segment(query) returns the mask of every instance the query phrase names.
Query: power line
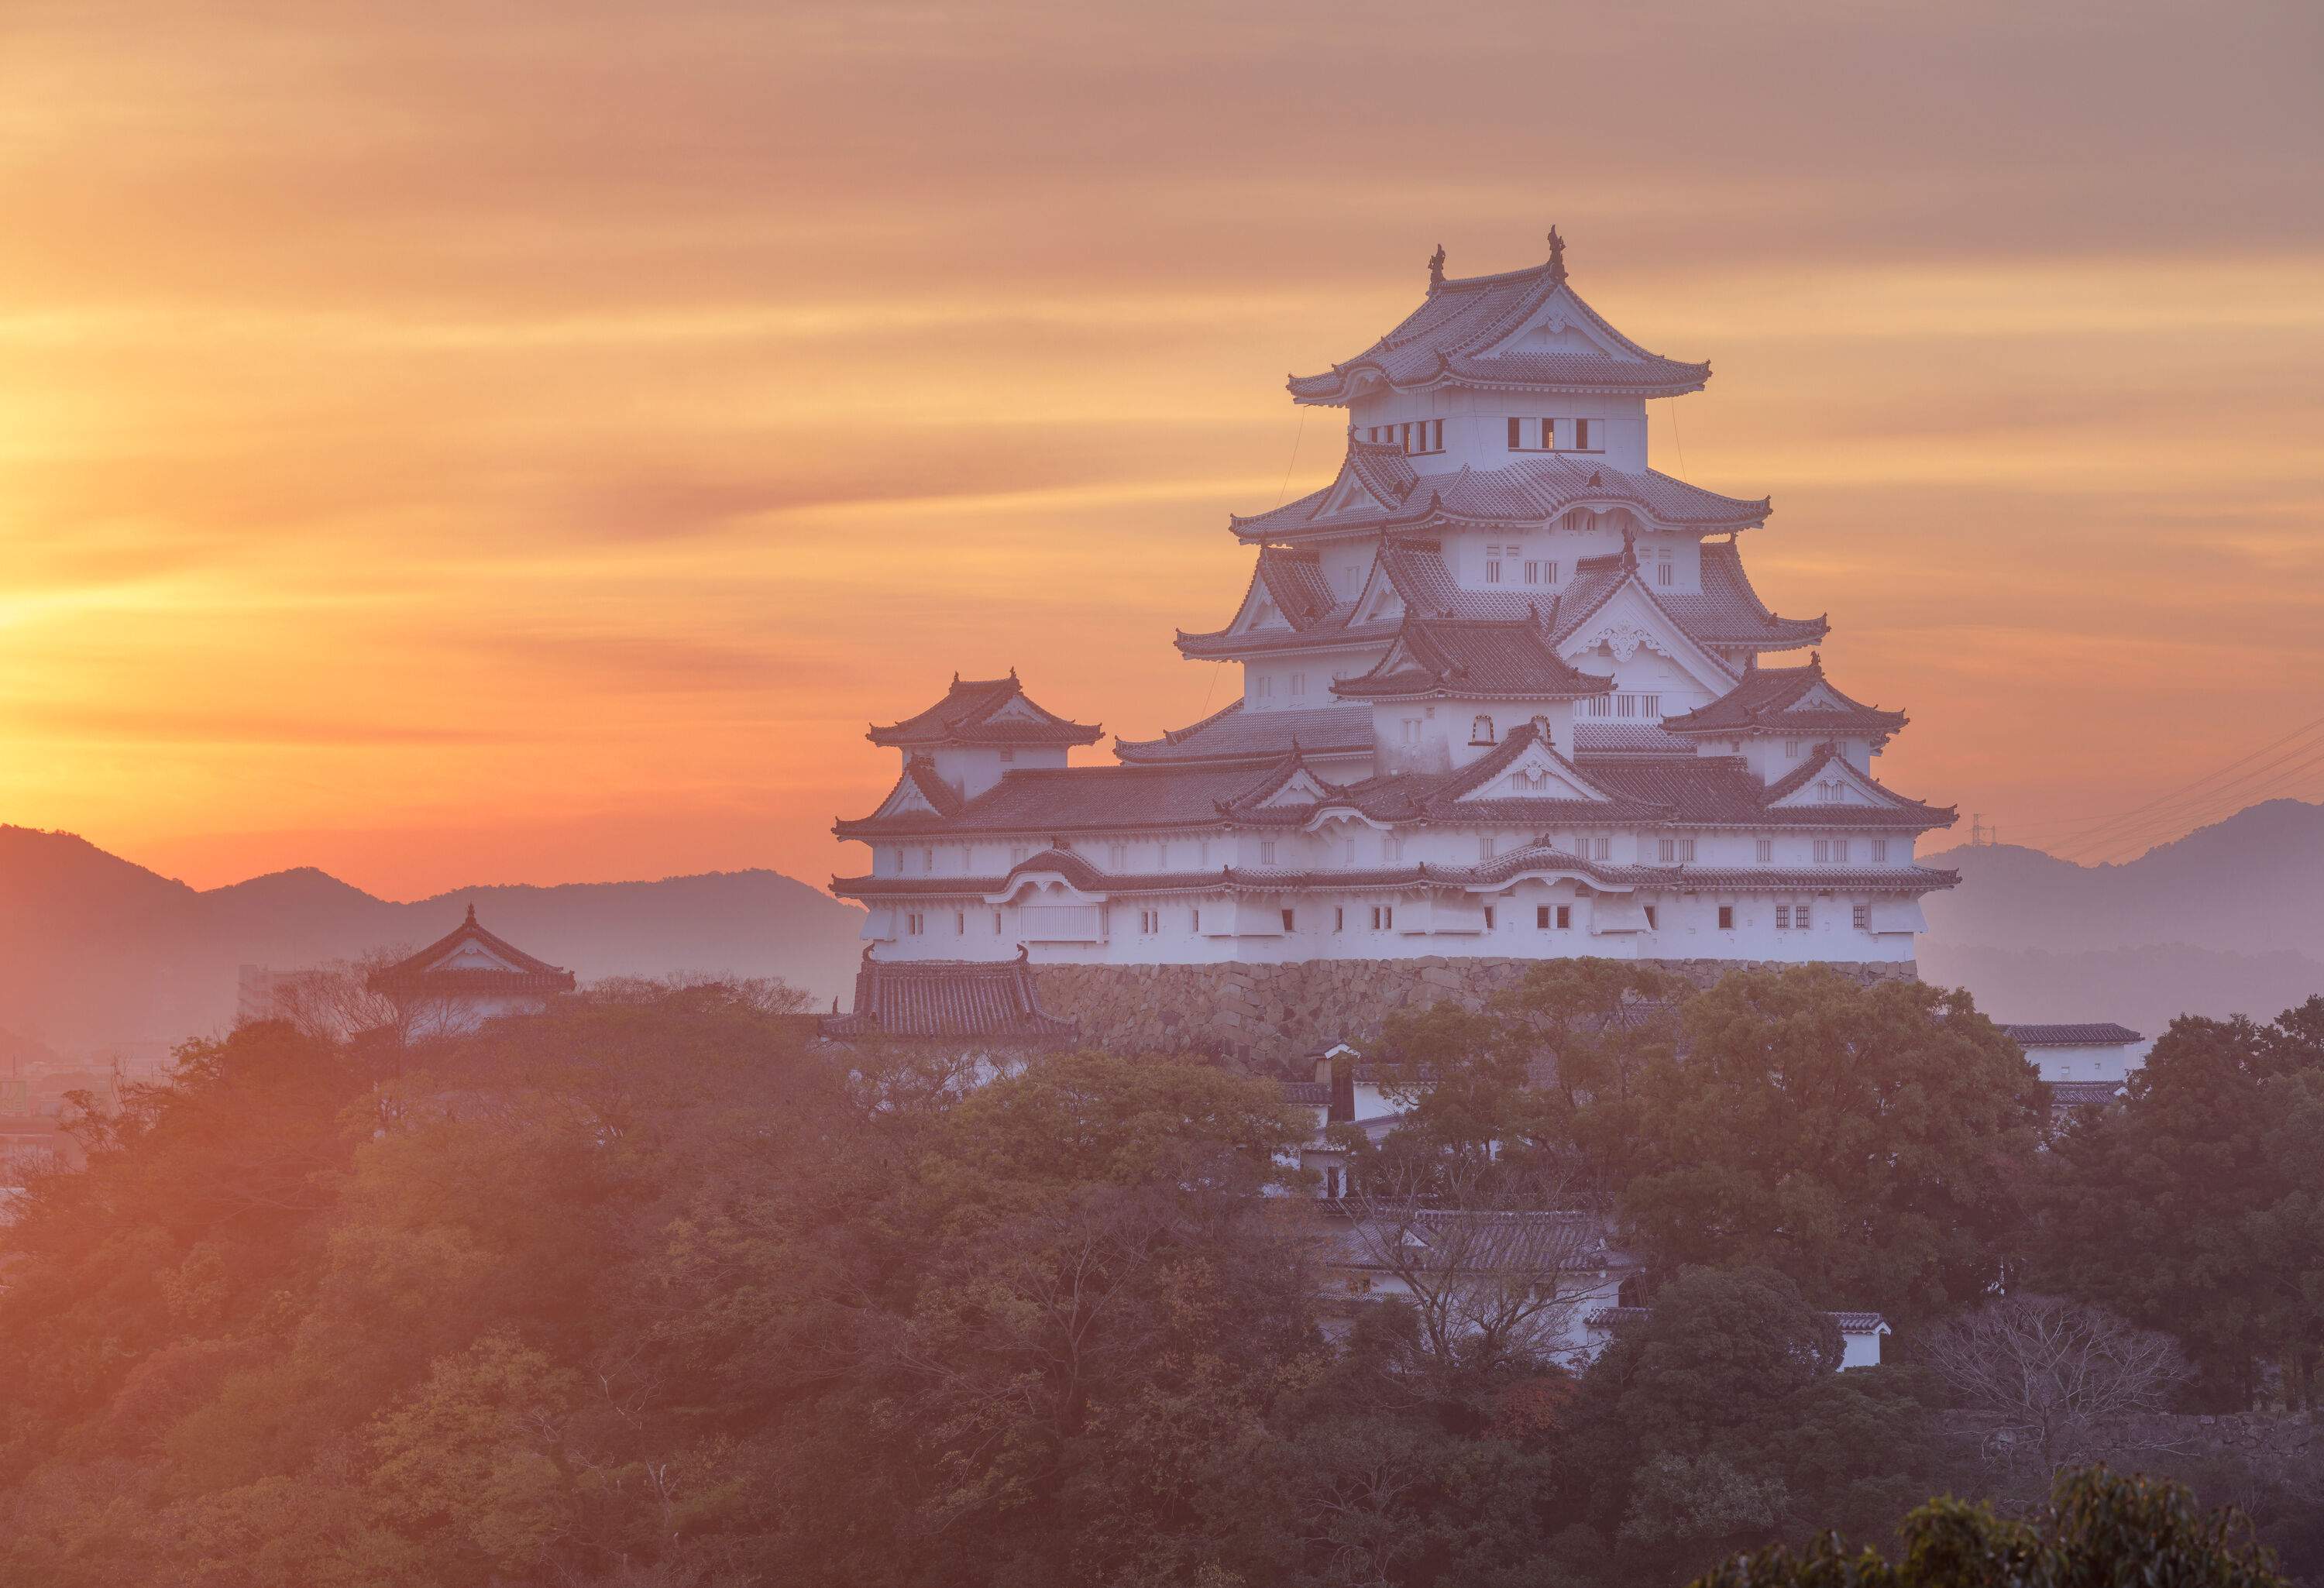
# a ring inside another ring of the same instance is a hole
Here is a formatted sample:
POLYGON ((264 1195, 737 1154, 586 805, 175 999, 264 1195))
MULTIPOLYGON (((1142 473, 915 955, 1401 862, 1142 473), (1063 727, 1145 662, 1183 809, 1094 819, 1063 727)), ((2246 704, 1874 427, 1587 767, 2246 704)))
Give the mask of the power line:
MULTIPOLYGON (((2176 805, 2188 796, 2207 799, 2269 768, 2264 766, 2208 792, 2198 794, 2205 786, 2263 756, 2324 727, 2324 717, 2319 717, 2190 781, 2129 809, 2096 817, 2081 816, 2013 822, 2014 828, 2066 826, 2074 830, 2061 836, 2066 842, 2090 841, 2113 826, 2159 812, 2160 808, 2176 805)), ((2304 748, 2292 752, 2295 755, 2306 752, 2304 748)), ((2281 765, 2283 757, 2268 766, 2281 765)))
POLYGON ((2200 826, 2255 803, 2324 768, 2324 743, 2309 743, 2216 788, 2158 809, 2140 821, 2112 824, 2107 830, 2080 836, 2072 847, 2061 853, 2061 858, 2072 859, 2095 851, 2136 844, 2175 828, 2200 826))
MULTIPOLYGON (((2292 749, 2221 782, 2212 783, 2218 773, 2163 797, 2135 811, 2070 836, 2082 847, 2110 842, 2119 834, 2142 831, 2188 810, 2211 808, 2233 791, 2288 763, 2313 754, 2320 745, 2314 742, 2298 744, 2292 749)), ((2250 762, 2255 757, 2246 756, 2223 771, 2250 762)), ((2286 741, 2279 740, 2267 749, 2280 749, 2286 741)))

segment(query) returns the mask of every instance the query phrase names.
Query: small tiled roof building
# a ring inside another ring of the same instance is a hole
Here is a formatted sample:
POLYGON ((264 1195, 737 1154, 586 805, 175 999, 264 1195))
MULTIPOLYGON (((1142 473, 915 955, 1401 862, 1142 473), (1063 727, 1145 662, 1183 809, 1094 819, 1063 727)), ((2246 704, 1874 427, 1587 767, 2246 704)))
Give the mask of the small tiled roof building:
POLYGON ((574 974, 524 952, 481 926, 471 903, 460 926, 407 958, 374 972, 366 980, 369 989, 390 999, 399 1011, 405 1034, 417 1037, 468 1031, 496 1017, 541 1011, 553 998, 576 989, 574 974))

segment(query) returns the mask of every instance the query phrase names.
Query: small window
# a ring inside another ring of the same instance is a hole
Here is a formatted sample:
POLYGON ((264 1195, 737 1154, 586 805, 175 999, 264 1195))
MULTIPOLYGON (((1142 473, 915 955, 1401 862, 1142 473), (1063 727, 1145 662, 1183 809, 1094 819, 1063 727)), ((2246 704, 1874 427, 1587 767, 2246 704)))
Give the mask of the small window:
POLYGON ((1828 863, 1831 859, 1831 843, 1829 839, 1818 838, 1813 841, 1812 847, 1813 860, 1819 863, 1828 863))
POLYGON ((1666 562, 1657 564, 1656 577, 1658 585, 1665 586, 1672 586, 1674 583, 1674 565, 1666 562))
POLYGON ((1760 864, 1771 864, 1773 861, 1773 842, 1771 838, 1762 837, 1756 840, 1756 862, 1760 864))
POLYGON ((1291 683, 1291 694, 1295 697, 1303 697, 1306 692, 1306 675, 1302 672, 1294 674, 1291 683))
POLYGON ((1801 752, 1801 744, 1799 740, 1786 740, 1784 746, 1784 753, 1787 758, 1797 759, 1801 752))
POLYGON ((1871 841, 1873 861, 1877 863, 1886 863, 1889 857, 1889 841, 1885 838, 1876 838, 1871 841))
POLYGON ((933 874, 935 871, 933 846, 924 846, 920 851, 923 873, 933 874))
POLYGON ((1843 863, 1849 862, 1850 855, 1850 841, 1843 837, 1833 839, 1833 859, 1835 863, 1843 863))
POLYGON ((1572 920, 1572 906, 1562 904, 1555 907, 1554 924, 1556 928, 1563 929, 1571 928, 1572 920))
POLYGON ((1201 913, 1198 907, 1191 910, 1192 929, 1198 935, 1201 931, 1201 913))
POLYGON ((1601 421, 1594 419, 1579 419, 1572 421, 1572 447, 1582 450, 1595 450, 1599 445, 1598 438, 1601 421))
POLYGON ((1483 914, 1485 930, 1489 931, 1494 930, 1496 924, 1496 908, 1489 905, 1484 908, 1483 914))
POLYGON ((1661 716, 1659 694, 1645 694, 1639 697, 1641 715, 1649 717, 1657 717, 1661 716))
POLYGON ((1385 908, 1383 912, 1385 924, 1388 928, 1393 929, 1394 924, 1394 915, 1393 905, 1385 908))
POLYGON ((1777 903, 1775 908, 1775 924, 1777 929, 1789 929, 1791 926, 1791 906, 1786 903, 1777 903))
POLYGON ((1536 928, 1541 929, 1548 929, 1551 924, 1551 907, 1545 905, 1536 907, 1536 928))
POLYGON ((1554 449, 1557 445, 1557 420, 1551 418, 1545 418, 1540 420, 1541 448, 1545 450, 1554 449))
POLYGON ((1260 698, 1271 697, 1273 679, 1269 676, 1261 675, 1255 681, 1255 693, 1260 698))
POLYGON ((1509 417, 1507 422, 1507 445, 1508 449, 1515 450, 1521 449, 1522 442, 1521 438, 1522 420, 1517 417, 1509 417))
POLYGON ((1801 902, 1794 907, 1794 926, 1799 929, 1808 929, 1811 925, 1810 905, 1801 902))
POLYGON ((1527 559, 1524 565, 1524 579, 1528 586, 1543 583, 1541 574, 1543 564, 1539 559, 1527 559))
POLYGON ((1277 840, 1270 838, 1261 840, 1260 848, 1260 864, 1274 865, 1277 858, 1277 840))
POLYGON ((1342 841, 1341 859, 1343 865, 1352 867, 1356 861, 1356 839, 1351 836, 1344 837, 1342 841))
POLYGON ((1644 913, 1647 928, 1651 929, 1657 929, 1657 909, 1655 906, 1648 905, 1644 907, 1644 913))
POLYGON ((1421 740, 1421 719, 1408 717, 1400 720, 1402 743, 1408 747, 1417 746, 1421 740))
POLYGON ((1658 852, 1660 861, 1665 863, 1674 863, 1677 858, 1677 843, 1675 839, 1666 837, 1658 840, 1658 852))
POLYGON ((1282 929, 1287 933, 1295 929, 1295 909, 1286 908, 1280 911, 1282 929))
POLYGON ((1610 860, 1611 840, 1610 835, 1602 835, 1596 837, 1594 845, 1595 851, 1594 858, 1600 860, 1610 860))
POLYGON ((1734 907, 1730 905, 1720 905, 1718 909, 1718 928, 1722 930, 1732 929, 1734 926, 1734 907))
POLYGON ((1683 863, 1692 863, 1696 857, 1696 840, 1691 837, 1678 839, 1678 859, 1683 863))
POLYGON ((1871 910, 1868 903, 1857 903, 1851 908, 1852 924, 1855 928, 1860 930, 1869 930, 1871 927, 1871 910))
POLYGON ((924 929, 924 915, 920 912, 907 912, 907 934, 915 936, 921 935, 924 929))
POLYGON ((964 936, 965 930, 964 911, 955 911, 955 935, 964 936))
POLYGON ((1344 930, 1344 907, 1334 907, 1334 918, 1333 931, 1336 933, 1344 930))
POLYGON ((1489 548, 1485 569, 1485 579, 1488 584, 1498 584, 1502 582, 1502 562, 1498 548, 1489 548))
POLYGON ((1372 929, 1379 930, 1383 928, 1383 908, 1379 906, 1373 906, 1370 910, 1371 925, 1372 929))
POLYGON ((1471 745, 1489 745, 1494 743, 1494 726, 1491 717, 1486 715, 1479 715, 1473 718, 1471 745))
POLYGON ((1000 910, 996 909, 991 912, 991 930, 997 936, 1002 932, 1002 916, 1000 910))

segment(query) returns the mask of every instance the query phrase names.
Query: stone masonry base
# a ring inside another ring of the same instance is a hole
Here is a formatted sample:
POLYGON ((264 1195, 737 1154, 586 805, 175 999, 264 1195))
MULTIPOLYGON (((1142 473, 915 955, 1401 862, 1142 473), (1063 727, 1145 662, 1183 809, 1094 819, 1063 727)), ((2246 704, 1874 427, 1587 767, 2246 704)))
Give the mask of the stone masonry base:
MULTIPOLYGON (((1078 1021, 1082 1043, 1120 1054, 1223 1057, 1290 1067, 1330 1041, 1345 1040, 1360 1047, 1376 1037, 1389 1012, 1452 1002, 1474 1010, 1491 993, 1519 982, 1539 959, 1431 957, 1391 960, 1324 960, 1280 964, 1156 965, 1037 965, 1032 968, 1041 1002, 1049 1013, 1078 1021)), ((1726 960, 1646 960, 1706 987, 1733 970, 1781 966, 1726 960)), ((1829 967, 1868 983, 1916 976, 1914 961, 1840 963, 1829 967)))

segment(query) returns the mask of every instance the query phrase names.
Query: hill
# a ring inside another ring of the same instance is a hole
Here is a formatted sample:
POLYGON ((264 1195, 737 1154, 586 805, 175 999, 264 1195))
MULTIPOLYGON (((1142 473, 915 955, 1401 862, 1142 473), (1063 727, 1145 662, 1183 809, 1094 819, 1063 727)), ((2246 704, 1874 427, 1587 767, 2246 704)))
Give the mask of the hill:
POLYGON ((2115 1019, 2153 1034, 2177 1013, 2270 1015, 2324 989, 2324 805, 2281 799, 2264 802, 2125 863, 2084 867, 2026 847, 2001 845, 1956 848, 1925 856, 1926 863, 1960 869, 1962 886, 1925 901, 1931 929, 1918 955, 1924 978, 1969 985, 1985 1010, 2001 1018, 2029 1020, 2115 1019))
POLYGON ((825 1001, 846 992, 860 948, 861 911, 787 876, 758 870, 616 883, 468 888, 411 902, 385 901, 309 867, 277 872, 201 891, 110 854, 73 835, 0 826, 0 1026, 39 1035, 62 1053, 114 1052, 152 1058, 186 1036, 218 1031, 233 1019, 237 966, 247 962, 288 968, 435 938, 456 925, 470 902, 493 930, 583 978, 694 971, 778 976, 825 1001))

